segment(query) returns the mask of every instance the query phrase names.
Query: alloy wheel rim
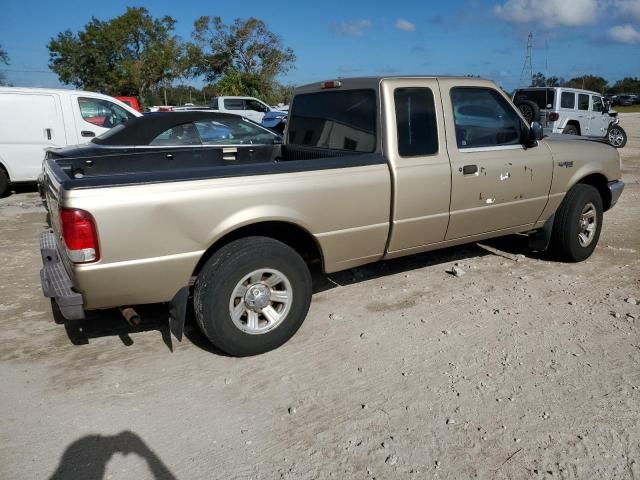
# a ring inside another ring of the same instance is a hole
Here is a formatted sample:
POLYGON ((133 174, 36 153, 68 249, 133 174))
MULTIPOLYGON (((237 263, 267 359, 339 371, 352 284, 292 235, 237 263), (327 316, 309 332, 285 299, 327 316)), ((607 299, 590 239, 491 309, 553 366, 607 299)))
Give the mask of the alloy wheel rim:
POLYGON ((597 227, 597 218, 595 205, 591 202, 589 202, 583 208, 579 218, 579 229, 578 238, 579 242, 582 247, 588 247, 593 241, 597 227))
POLYGON ((255 335, 262 334, 272 331, 284 322, 291 308, 293 297, 292 287, 288 278, 281 272, 275 269, 264 268, 253 271, 243 277, 236 285, 231 295, 229 306, 229 314, 235 326, 244 333, 255 335))
POLYGON ((609 135, 609 139, 610 143, 614 146, 620 146, 622 143, 624 138, 620 130, 616 128, 614 128, 610 130, 609 135))

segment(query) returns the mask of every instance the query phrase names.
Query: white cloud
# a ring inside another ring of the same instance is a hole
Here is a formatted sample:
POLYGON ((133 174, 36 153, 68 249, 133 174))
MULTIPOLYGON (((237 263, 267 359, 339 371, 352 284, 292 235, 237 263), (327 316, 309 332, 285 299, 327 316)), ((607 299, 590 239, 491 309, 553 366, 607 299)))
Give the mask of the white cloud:
POLYGON ((405 31, 415 31, 416 29, 415 25, 409 21, 405 19, 399 18, 401 19, 397 19, 394 25, 397 29, 405 31))
POLYGON ((608 33, 609 38, 614 42, 631 44, 636 43, 640 43, 640 31, 636 30, 631 24, 627 24, 623 25, 618 25, 611 28, 608 33))
POLYGON ((625 18, 628 20, 633 20, 640 21, 640 0, 610 0, 606 6, 609 12, 613 12, 617 16, 621 18, 625 18))
MULTIPOLYGON (((593 23, 598 17, 598 0, 574 0, 570 1, 556 0, 508 0, 503 4, 494 6, 494 11, 498 16, 508 21, 518 23, 535 23, 550 27, 555 26, 579 26, 593 23)), ((632 2, 635 0, 627 0, 632 2)))
POLYGON ((351 21, 343 22, 338 22, 333 24, 332 29, 336 34, 345 36, 358 37, 362 36, 372 25, 370 21, 363 19, 351 21))

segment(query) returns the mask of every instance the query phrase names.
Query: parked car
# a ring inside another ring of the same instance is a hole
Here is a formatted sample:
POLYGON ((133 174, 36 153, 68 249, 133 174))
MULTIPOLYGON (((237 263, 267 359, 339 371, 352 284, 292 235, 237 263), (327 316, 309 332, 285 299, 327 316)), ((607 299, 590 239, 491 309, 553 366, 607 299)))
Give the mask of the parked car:
POLYGON ((191 302, 197 324, 216 347, 232 355, 253 355, 276 348, 294 335, 306 317, 312 295, 310 267, 329 273, 373 262, 514 233, 529 234, 532 249, 552 249, 557 258, 572 262, 588 259, 597 245, 605 212, 615 205, 622 192, 620 156, 614 147, 567 134, 544 138, 539 123, 529 124, 495 83, 474 78, 382 77, 337 80, 301 86, 294 93, 284 144, 275 146, 276 154, 257 154, 246 163, 222 160, 209 161, 210 149, 186 147, 179 158, 160 149, 154 154, 70 155, 45 160, 45 191, 53 228, 41 235, 42 289, 66 319, 83 319, 85 311, 148 303, 169 302, 171 331, 181 339, 186 310, 191 302))
POLYGON ((212 99, 209 105, 212 108, 221 112, 243 116, 260 124, 266 112, 277 111, 262 101, 253 97, 229 96, 220 96, 212 99))
POLYGON ((591 91, 562 87, 533 87, 524 89, 518 89, 514 92, 513 99, 516 106, 520 109, 527 121, 536 121, 541 123, 546 134, 557 133, 577 135, 605 140, 617 149, 625 146, 627 141, 627 134, 619 124, 618 114, 609 105, 600 94, 591 91))
POLYGON ((264 127, 268 128, 280 134, 283 134, 286 124, 288 113, 287 111, 272 111, 265 113, 261 123, 264 127))
POLYGON ((51 147, 60 147, 77 144, 102 134, 114 126, 141 115, 130 107, 111 97, 96 93, 70 90, 0 87, 0 196, 6 193, 12 183, 35 182, 42 170, 42 164, 45 149, 51 147))
POLYGON ((621 106, 629 106, 633 105, 635 97, 634 95, 621 95, 617 96, 617 104, 621 106))
MULTIPOLYGON (((186 159, 193 161, 200 159, 202 166, 227 165, 231 162, 241 163, 252 162, 255 157, 274 158, 279 151, 277 146, 282 143, 279 135, 248 120, 238 116, 216 112, 192 111, 188 112, 171 112, 134 118, 85 144, 56 149, 48 149, 47 158, 89 157, 93 158, 108 156, 111 162, 140 162, 160 170, 162 164, 179 164, 186 159)), ((93 161, 70 172, 75 179, 98 174, 104 166, 93 161)))
POLYGON ((135 110, 142 113, 142 109, 138 99, 134 97, 126 96, 117 96, 116 99, 129 106, 135 110))

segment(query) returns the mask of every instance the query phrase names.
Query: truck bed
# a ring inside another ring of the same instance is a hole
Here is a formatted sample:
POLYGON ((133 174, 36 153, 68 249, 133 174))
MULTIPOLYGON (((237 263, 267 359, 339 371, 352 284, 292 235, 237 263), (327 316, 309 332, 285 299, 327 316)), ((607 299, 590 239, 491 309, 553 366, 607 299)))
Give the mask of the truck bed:
POLYGON ((159 149, 152 151, 119 153, 104 155, 95 155, 84 153, 77 156, 60 156, 51 151, 46 160, 46 168, 59 181, 61 189, 67 190, 98 187, 107 187, 164 182, 182 181, 229 177, 293 172, 362 166, 385 162, 383 155, 374 153, 368 154, 292 145, 277 145, 233 148, 203 148, 159 149))

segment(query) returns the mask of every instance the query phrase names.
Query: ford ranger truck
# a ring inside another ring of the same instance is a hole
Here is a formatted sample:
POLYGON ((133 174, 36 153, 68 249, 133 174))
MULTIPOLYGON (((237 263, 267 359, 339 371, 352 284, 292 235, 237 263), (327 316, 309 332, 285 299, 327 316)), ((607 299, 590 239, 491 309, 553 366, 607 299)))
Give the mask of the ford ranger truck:
POLYGON ((539 123, 528 124, 508 97, 490 80, 443 77, 379 77, 343 79, 306 85, 296 89, 283 142, 276 153, 242 160, 221 154, 221 149, 199 149, 197 158, 187 146, 178 161, 158 151, 153 159, 130 151, 106 158, 74 156, 74 148, 52 152, 44 165, 44 189, 52 226, 41 238, 43 292, 66 319, 82 319, 86 311, 164 302, 169 305, 172 333, 181 338, 187 306, 192 302, 196 322, 213 345, 235 356, 255 355, 276 348, 293 336, 307 315, 312 295, 310 265, 329 273, 379 261, 515 233, 527 233, 534 250, 551 249, 559 260, 575 262, 587 259, 596 247, 603 223, 603 213, 614 206, 623 191, 619 153, 612 146, 570 136, 544 137, 539 123))

